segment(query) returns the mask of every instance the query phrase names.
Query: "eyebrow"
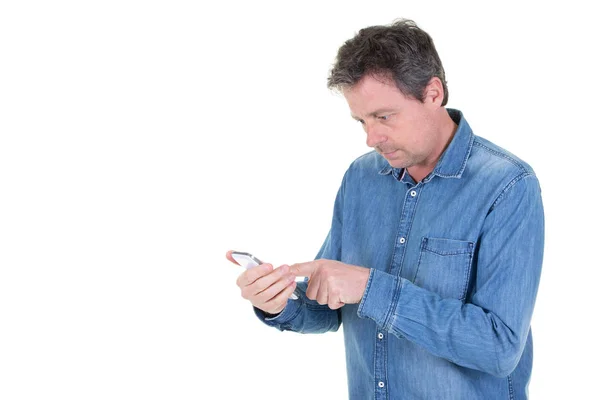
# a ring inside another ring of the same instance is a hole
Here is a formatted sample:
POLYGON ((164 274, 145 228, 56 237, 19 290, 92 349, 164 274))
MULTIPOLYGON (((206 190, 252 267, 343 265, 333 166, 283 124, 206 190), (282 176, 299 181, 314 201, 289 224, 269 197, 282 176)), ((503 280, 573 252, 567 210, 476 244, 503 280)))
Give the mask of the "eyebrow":
MULTIPOLYGON (((392 112, 397 112, 397 110, 395 109, 388 108, 384 108, 382 109, 378 109, 368 114, 368 116, 376 117, 377 115, 384 114, 392 112)), ((360 118, 359 118, 353 114, 351 114, 351 117, 356 120, 360 120, 360 118)))

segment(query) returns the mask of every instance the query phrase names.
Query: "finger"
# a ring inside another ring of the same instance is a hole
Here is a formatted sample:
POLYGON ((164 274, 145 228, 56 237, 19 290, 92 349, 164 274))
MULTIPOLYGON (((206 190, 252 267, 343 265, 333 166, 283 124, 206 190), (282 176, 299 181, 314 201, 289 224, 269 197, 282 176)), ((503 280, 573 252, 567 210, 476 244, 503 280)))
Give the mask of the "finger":
POLYGON ((295 276, 289 273, 284 275, 270 286, 261 292, 256 295, 256 300, 261 303, 266 303, 274 298, 285 289, 293 282, 295 282, 295 276))
POLYGON ((226 254, 226 258, 231 262, 237 265, 239 265, 233 258, 232 256, 233 250, 228 250, 226 254))
POLYGON ((316 299, 320 286, 320 278, 317 274, 314 278, 309 280, 306 292, 306 295, 309 299, 314 300, 316 299))
POLYGON ((294 281, 289 285, 277 295, 268 302, 264 304, 263 308, 259 307, 257 308, 272 310, 267 312, 274 314, 281 312, 285 307, 289 298, 294 291, 296 287, 296 282, 294 281))
POLYGON ((320 305, 324 305, 328 304, 329 300, 329 288, 327 282, 321 282, 321 278, 319 275, 319 286, 316 295, 316 300, 320 305))
POLYGON ((335 310, 340 308, 345 305, 345 303, 337 301, 333 301, 332 303, 328 304, 328 307, 333 310, 335 310))
POLYGON ((253 296, 259 294, 279 280, 283 277, 289 274, 289 266, 284 265, 279 268, 273 270, 269 273, 261 277, 254 282, 248 286, 248 294, 253 296))
MULTIPOLYGON (((339 290, 334 289, 332 290, 328 290, 328 293, 327 304, 330 309, 334 310, 341 307, 342 302, 340 297, 339 290)), ((328 289, 332 289, 330 288, 328 287, 328 289)))
POLYGON ((247 270, 240 275, 237 280, 237 285, 241 288, 248 286, 252 284, 259 279, 267 275, 273 271, 273 267, 271 264, 265 263, 247 270))
POLYGON ((294 264, 290 267, 293 272, 296 276, 303 276, 308 277, 310 278, 316 267, 316 262, 314 261, 310 261, 312 262, 298 263, 294 264))

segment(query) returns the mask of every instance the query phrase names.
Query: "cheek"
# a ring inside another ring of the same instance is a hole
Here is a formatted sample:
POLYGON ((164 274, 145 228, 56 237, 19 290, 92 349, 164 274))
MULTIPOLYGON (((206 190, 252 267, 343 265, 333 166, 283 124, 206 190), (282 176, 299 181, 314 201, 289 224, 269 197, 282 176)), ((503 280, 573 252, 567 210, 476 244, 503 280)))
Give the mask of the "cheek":
POLYGON ((407 139, 408 137, 407 133, 411 131, 411 126, 404 121, 395 121, 388 127, 389 131, 388 137, 396 143, 398 144, 407 143, 407 139))
POLYGON ((421 153, 426 152, 431 145, 431 141, 428 137, 428 124, 422 120, 416 119, 405 119, 394 121, 389 138, 401 149, 408 153, 420 154, 421 153))

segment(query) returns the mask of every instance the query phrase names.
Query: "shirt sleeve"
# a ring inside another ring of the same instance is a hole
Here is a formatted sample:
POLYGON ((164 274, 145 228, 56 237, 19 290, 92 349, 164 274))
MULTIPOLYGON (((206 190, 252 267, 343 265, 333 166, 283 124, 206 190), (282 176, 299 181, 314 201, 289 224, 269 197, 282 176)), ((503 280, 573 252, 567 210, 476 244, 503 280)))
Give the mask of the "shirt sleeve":
MULTIPOLYGON (((337 331, 342 322, 341 315, 341 310, 332 310, 326 305, 320 305, 316 301, 308 299, 306 295, 307 281, 297 283, 297 288, 295 292, 298 296, 297 300, 288 299, 287 305, 281 313, 276 316, 269 318, 260 309, 254 308, 255 313, 259 319, 269 326, 274 327, 282 331, 287 330, 302 333, 323 333, 329 331, 337 331)), ((342 223, 343 203, 346 174, 338 191, 335 202, 331 227, 325 240, 315 259, 341 260, 342 223)))
POLYGON ((509 375, 518 363, 527 340, 541 273, 544 239, 544 218, 540 187, 535 175, 522 175, 507 186, 493 205, 484 222, 478 245, 477 266, 473 292, 468 302, 464 303, 459 299, 443 298, 435 293, 417 286, 406 279, 372 268, 363 299, 359 305, 358 316, 365 318, 371 318, 383 329, 399 337, 403 337, 421 346, 431 353, 462 366, 486 372, 501 377, 509 375))

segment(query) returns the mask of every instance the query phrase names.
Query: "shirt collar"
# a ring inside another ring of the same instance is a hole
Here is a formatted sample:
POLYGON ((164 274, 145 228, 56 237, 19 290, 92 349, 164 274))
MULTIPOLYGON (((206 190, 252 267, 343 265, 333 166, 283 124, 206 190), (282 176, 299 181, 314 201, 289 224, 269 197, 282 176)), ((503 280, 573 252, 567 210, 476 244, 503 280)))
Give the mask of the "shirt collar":
MULTIPOLYGON (((449 115, 458 126, 453 138, 449 145, 439 159, 431 175, 436 175, 445 178, 460 178, 464 170, 473 145, 474 135, 469 125, 463 116, 461 111, 455 109, 447 108, 449 115)), ((378 173, 382 175, 388 175, 394 171, 394 175, 398 177, 403 176, 403 169, 392 168, 386 161, 386 165, 378 173)))

